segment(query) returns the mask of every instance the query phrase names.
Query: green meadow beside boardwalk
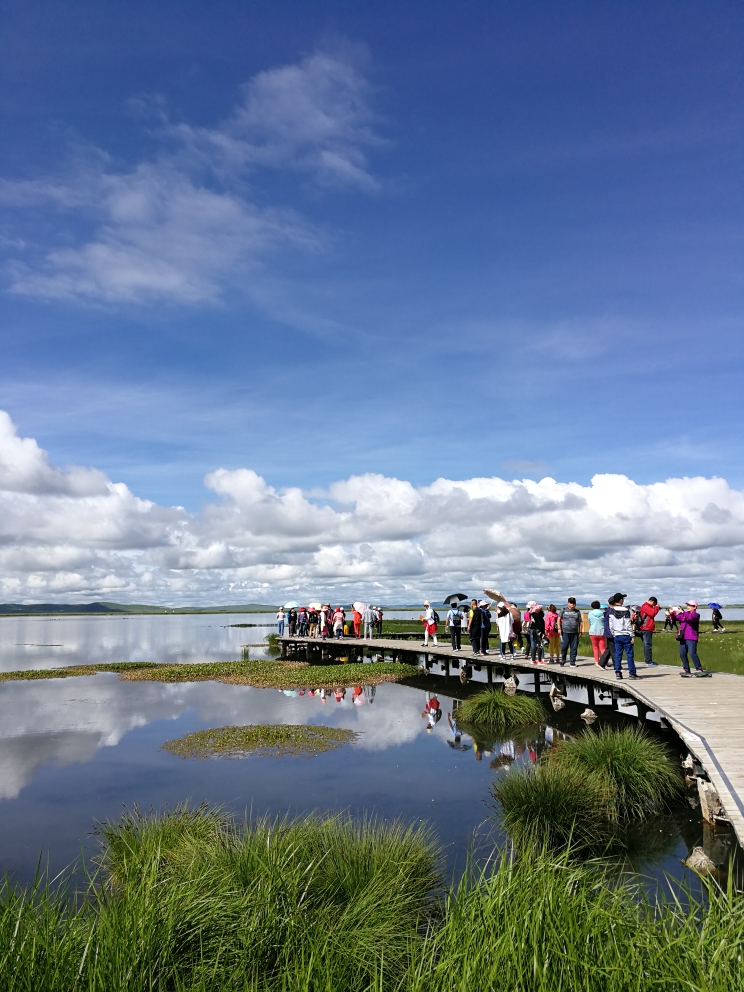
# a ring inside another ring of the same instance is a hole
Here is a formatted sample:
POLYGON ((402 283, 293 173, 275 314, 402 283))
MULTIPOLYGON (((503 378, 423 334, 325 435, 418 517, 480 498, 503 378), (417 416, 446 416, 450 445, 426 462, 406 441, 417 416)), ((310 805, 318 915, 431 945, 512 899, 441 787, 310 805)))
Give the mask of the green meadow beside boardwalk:
POLYGON ((60 880, 22 890, 6 882, 0 894, 0 988, 9 992, 95 992, 243 990, 345 992, 733 992, 742 988, 744 900, 704 880, 702 898, 676 890, 651 899, 634 876, 611 874, 600 863, 534 850, 525 858, 498 851, 485 871, 471 868, 454 888, 442 876, 442 855, 427 828, 337 816, 235 822, 217 808, 201 807, 157 815, 128 814, 99 828, 102 845, 98 866, 82 894, 60 880))

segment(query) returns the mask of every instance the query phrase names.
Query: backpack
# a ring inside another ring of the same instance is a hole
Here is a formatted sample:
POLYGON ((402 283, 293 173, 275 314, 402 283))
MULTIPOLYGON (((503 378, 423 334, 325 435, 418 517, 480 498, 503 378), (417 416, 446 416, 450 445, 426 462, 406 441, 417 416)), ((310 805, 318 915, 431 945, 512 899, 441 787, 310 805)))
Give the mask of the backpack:
POLYGON ((438 612, 435 610, 433 610, 433 621, 436 625, 440 623, 440 618, 438 612))
POLYGON ((456 606, 451 609, 450 624, 452 626, 461 626, 462 624, 463 614, 459 607, 456 606))

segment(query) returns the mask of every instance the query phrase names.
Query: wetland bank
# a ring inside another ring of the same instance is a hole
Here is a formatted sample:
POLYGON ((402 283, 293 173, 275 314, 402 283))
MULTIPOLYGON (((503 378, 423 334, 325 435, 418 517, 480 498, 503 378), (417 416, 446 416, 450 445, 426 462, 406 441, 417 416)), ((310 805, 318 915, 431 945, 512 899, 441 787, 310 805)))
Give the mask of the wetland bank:
MULTIPOLYGON (((30 901, 5 891, 0 939, 6 948, 0 988, 151 988, 496 989, 733 988, 739 972, 729 949, 742 941, 739 901, 711 890, 682 864, 693 847, 705 843, 699 815, 683 795, 640 830, 640 843, 622 857, 565 857, 565 851, 510 858, 510 839, 492 789, 512 774, 529 774, 562 741, 584 732, 577 705, 488 729, 469 724, 461 710, 474 689, 416 675, 397 683, 318 685, 316 669, 287 669, 284 688, 259 688, 237 681, 152 679, 141 644, 129 670, 0 683, 2 817, 0 831, 3 866, 20 885, 32 883, 40 852, 51 876, 83 855, 90 869, 100 866, 89 896, 72 911, 56 887, 30 901), (339 746, 318 748, 300 759, 291 755, 293 727, 327 729, 339 746), (653 900, 669 891, 664 874, 693 889, 682 910, 672 905, 657 911, 653 900), (259 753, 271 738, 245 739, 246 731, 263 727, 290 747, 278 757, 259 753), (433 693, 439 698, 439 718, 426 709, 433 693), (257 857, 269 839, 270 863, 257 857), (491 855, 486 878, 478 874, 491 855)), ((597 726, 627 727, 633 720, 610 713, 597 726)), ((86 887, 80 861, 69 883, 79 891, 86 887)), ((675 739, 658 731, 655 738, 674 751, 675 739)), ((227 654, 209 660, 239 667, 227 654)), ((360 677, 355 665, 334 667, 360 677)), ((98 651, 91 663, 107 664, 98 651)))

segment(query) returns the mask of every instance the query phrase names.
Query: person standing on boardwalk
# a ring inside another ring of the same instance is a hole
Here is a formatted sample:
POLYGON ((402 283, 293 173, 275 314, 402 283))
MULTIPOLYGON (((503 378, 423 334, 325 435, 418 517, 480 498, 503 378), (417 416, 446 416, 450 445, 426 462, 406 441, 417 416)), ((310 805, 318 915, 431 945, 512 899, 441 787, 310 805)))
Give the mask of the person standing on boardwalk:
POLYGON ((697 609, 698 605, 696 600, 690 600, 685 603, 686 610, 682 611, 678 606, 672 613, 673 618, 679 622, 680 628, 677 637, 679 644, 679 653, 683 668, 682 677, 691 677, 689 658, 693 661, 695 669, 695 677, 710 677, 710 673, 703 670, 697 651, 699 636, 700 615, 697 609))
POLYGON ((283 636, 286 617, 284 610, 280 607, 277 612, 276 617, 278 632, 278 636, 283 636))
POLYGON ((564 667, 570 649, 570 666, 575 668, 582 623, 582 615, 576 607, 576 601, 575 597, 569 597, 565 608, 561 610, 559 614, 561 637, 561 657, 560 664, 564 667))
POLYGON ((614 603, 609 609, 608 614, 609 626, 614 642, 615 656, 614 660, 615 674, 616 679, 622 680, 622 663, 623 651, 626 656, 629 679, 634 680, 639 678, 635 666, 633 642, 633 616, 630 609, 624 605, 625 594, 616 593, 614 597, 614 603))
POLYGON ((316 637, 318 633, 318 612, 316 607, 310 606, 308 609, 308 614, 309 636, 312 638, 316 637))
POLYGON ((321 639, 327 639, 329 632, 329 624, 330 604, 321 607, 319 614, 319 632, 321 639))
POLYGON ((532 603, 530 611, 530 622, 531 659, 533 664, 544 663, 543 654, 543 645, 545 633, 545 612, 540 604, 532 603))
POLYGON ((451 646, 453 651, 459 651, 461 648, 461 632, 463 616, 462 611, 457 603, 453 602, 445 620, 445 631, 449 630, 451 641, 451 646))
POLYGON ((352 611, 352 618, 354 634, 354 638, 359 638, 361 634, 362 614, 353 608, 352 611))
POLYGON ((513 618, 511 613, 506 606, 505 602, 498 603, 498 609, 496 621, 499 632, 500 652, 500 656, 504 658, 508 648, 513 658, 515 652, 513 634, 513 618))
POLYGON ((374 611, 370 605, 365 605, 365 606, 362 616, 364 627, 364 638, 369 639, 374 637, 374 611))
POLYGON ((383 612, 382 608, 377 608, 375 612, 376 614, 376 627, 378 636, 382 636, 383 620, 383 612))
POLYGON ((478 607, 478 603, 476 599, 471 599, 470 616, 468 622, 468 633, 473 653, 475 655, 479 654, 480 647, 481 629, 482 613, 478 607))
POLYGON ((423 646, 428 646, 429 638, 431 635, 434 646, 438 645, 437 635, 436 637, 438 616, 427 600, 424 604, 425 611, 423 617, 424 627, 424 639, 423 646))
POLYGON ((652 652, 652 643, 655 630, 655 617, 659 613, 660 609, 657 598, 651 595, 640 607, 640 631, 643 643, 644 657, 644 662, 647 667, 658 667, 657 663, 653 661, 652 652))
POLYGON ((340 604, 333 613, 333 627, 336 639, 342 639, 344 632, 343 630, 344 626, 345 614, 340 604))
POLYGON ((554 604, 550 604, 545 615, 545 633, 548 643, 549 663, 559 662, 560 643, 559 622, 559 614, 554 604))
POLYGON ((604 654, 606 647, 606 639, 604 631, 605 613, 599 601, 596 600, 591 603, 591 609, 588 615, 589 623, 589 635, 593 650, 595 666, 600 664, 600 657, 604 654))
POLYGON ((488 601, 484 600, 479 603, 479 609, 481 613, 481 625, 480 648, 480 654, 484 656, 488 654, 489 646, 489 637, 491 629, 491 614, 488 601))

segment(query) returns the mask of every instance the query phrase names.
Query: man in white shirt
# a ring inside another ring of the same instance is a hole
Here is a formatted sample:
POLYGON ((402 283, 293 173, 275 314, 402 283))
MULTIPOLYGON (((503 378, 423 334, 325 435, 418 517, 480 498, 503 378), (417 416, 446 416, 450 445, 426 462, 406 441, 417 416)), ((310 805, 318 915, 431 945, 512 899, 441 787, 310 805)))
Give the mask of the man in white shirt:
POLYGON ((276 616, 278 631, 278 636, 283 636, 286 617, 285 611, 281 608, 277 612, 276 616))

